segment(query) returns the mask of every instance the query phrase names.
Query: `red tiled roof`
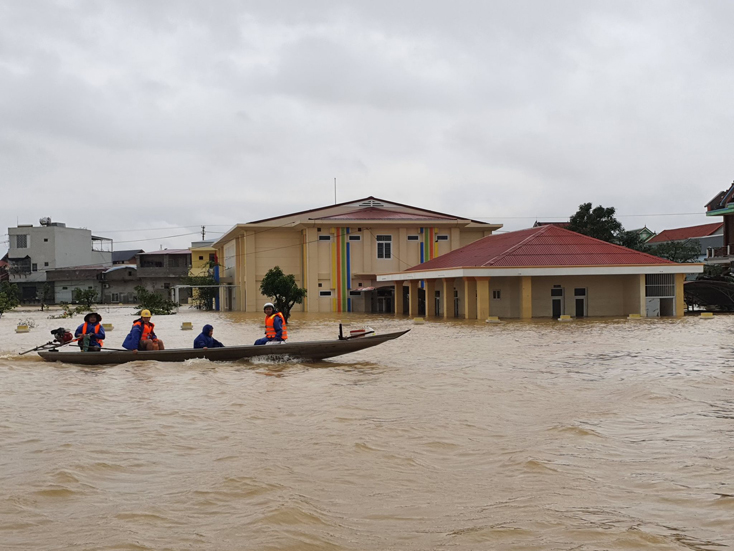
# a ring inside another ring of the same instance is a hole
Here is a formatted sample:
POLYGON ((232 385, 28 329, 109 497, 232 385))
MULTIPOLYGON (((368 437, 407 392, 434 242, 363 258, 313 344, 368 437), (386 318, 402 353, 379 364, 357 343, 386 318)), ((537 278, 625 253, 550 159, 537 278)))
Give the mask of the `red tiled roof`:
POLYGON ((452 218, 448 216, 439 214, 426 215, 395 211, 373 207, 359 209, 345 213, 324 217, 314 218, 314 220, 434 220, 438 219, 445 220, 456 220, 456 218, 452 218))
POLYGON ((663 231, 648 241, 650 243, 676 241, 709 236, 713 234, 723 226, 723 222, 717 222, 719 223, 714 223, 688 227, 666 230, 663 231))
POLYGON ((518 231, 491 235, 429 261, 411 268, 407 271, 417 271, 466 267, 532 267, 555 266, 606 266, 676 264, 670 261, 586 236, 555 226, 548 225, 518 231))
MULTIPOLYGON (((250 224, 261 223, 291 216, 306 214, 323 210, 330 208, 343 206, 353 204, 365 203, 369 201, 375 201, 400 207, 415 209, 431 215, 438 215, 438 217, 445 217, 449 219, 464 219, 449 214, 433 211, 426 209, 400 203, 384 200, 373 196, 369 196, 365 198, 341 203, 296 212, 292 213, 249 222, 250 224)), ((479 224, 491 225, 486 222, 475 220, 470 221, 479 224)))

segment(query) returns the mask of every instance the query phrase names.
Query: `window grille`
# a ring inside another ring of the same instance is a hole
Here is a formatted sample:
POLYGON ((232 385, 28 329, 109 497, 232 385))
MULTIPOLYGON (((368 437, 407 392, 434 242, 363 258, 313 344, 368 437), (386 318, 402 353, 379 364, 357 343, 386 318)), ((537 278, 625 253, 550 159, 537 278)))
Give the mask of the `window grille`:
POLYGON ((646 297, 675 297, 675 274, 645 274, 645 293, 646 297))
POLYGON ((419 236, 417 235, 408 235, 407 237, 408 241, 419 241, 419 236))
POLYGON ((436 237, 436 241, 447 241, 449 240, 449 236, 447 235, 437 235, 436 237))
POLYGON ((22 234, 24 235, 16 235, 16 248, 28 248, 28 235, 22 234))

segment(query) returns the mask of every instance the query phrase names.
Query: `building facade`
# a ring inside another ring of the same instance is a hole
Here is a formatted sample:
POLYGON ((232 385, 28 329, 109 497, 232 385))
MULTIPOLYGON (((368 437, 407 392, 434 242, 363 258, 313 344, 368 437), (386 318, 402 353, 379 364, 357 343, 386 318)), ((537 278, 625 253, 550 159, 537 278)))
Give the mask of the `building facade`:
POLYGON ((378 281, 395 285, 396 313, 447 318, 486 319, 490 317, 508 318, 613 317, 635 315, 642 317, 682 316, 685 310, 683 288, 686 274, 703 272, 702 264, 678 264, 650 255, 594 239, 556 226, 548 225, 487 237, 443 256, 401 272, 378 276, 378 281))
POLYGON ((8 254, 9 272, 10 281, 18 285, 22 301, 27 303, 40 301, 45 292, 45 300, 53 300, 54 295, 53 284, 47 280, 47 272, 51 270, 76 266, 104 265, 108 266, 112 265, 112 240, 92 235, 91 230, 66 227, 64 223, 53 222, 44 217, 40 226, 20 225, 14 228, 8 228, 10 247, 8 254))
POLYGON ((277 265, 287 274, 293 274, 299 286, 306 288, 307 296, 300 310, 312 312, 393 312, 395 305, 394 288, 389 285, 378 285, 379 274, 395 272, 442 255, 490 234, 501 226, 387 201, 372 197, 237 225, 213 244, 221 265, 220 282, 231 286, 222 290, 221 303, 224 310, 259 311, 267 300, 258 290, 266 272, 277 265))

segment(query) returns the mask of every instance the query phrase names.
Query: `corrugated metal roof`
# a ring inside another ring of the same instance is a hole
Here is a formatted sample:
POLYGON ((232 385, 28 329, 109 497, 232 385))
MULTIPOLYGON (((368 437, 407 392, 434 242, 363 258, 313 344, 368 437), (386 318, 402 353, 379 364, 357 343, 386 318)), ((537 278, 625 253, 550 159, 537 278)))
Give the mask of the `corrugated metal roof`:
POLYGON ((192 252, 188 249, 162 249, 164 250, 153 251, 142 253, 140 253, 140 256, 147 255, 161 255, 184 254, 189 254, 192 252))
POLYGON ((663 231, 648 241, 648 243, 657 243, 662 242, 677 241, 709 236, 715 233, 723 227, 723 222, 714 223, 694 226, 667 230, 663 231))
POLYGON ((612 244, 573 232, 556 226, 547 225, 533 228, 489 236, 427 262, 411 268, 407 271, 469 267, 522 267, 545 266, 606 266, 676 264, 665 259, 612 244))
POLYGON ((438 214, 426 215, 389 210, 375 207, 370 207, 349 212, 325 217, 314 218, 314 220, 455 220, 457 219, 438 214))

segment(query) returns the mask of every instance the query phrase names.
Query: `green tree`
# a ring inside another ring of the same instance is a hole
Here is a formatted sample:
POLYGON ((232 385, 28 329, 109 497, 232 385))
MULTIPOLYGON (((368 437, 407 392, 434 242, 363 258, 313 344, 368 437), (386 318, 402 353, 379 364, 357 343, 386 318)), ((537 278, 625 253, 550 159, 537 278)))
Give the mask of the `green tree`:
POLYGON ((699 258, 701 254, 700 241, 695 240, 673 241, 660 243, 651 247, 651 254, 678 263, 687 263, 696 262, 699 258))
POLYGON ((83 290, 79 288, 75 288, 72 295, 73 301, 81 305, 78 310, 85 311, 92 311, 94 303, 97 301, 98 294, 95 289, 89 289, 83 290))
POLYGON ((279 267, 276 266, 267 272, 262 281, 260 286, 260 290, 262 294, 272 299, 275 306, 283 315, 287 321, 289 319, 291 308, 296 304, 302 303, 306 295, 306 289, 298 287, 294 275, 291 274, 285 275, 279 267))
POLYGON ((622 231, 617 237, 615 243, 622 246, 638 251, 653 254, 651 251, 652 247, 646 243, 638 232, 632 231, 622 231))
POLYGON ((11 310, 20 304, 19 293, 17 286, 6 281, 0 282, 0 317, 5 311, 9 311, 11 310))
POLYGON ((578 211, 570 218, 570 222, 567 228, 572 231, 598 239, 612 243, 617 243, 620 236, 624 231, 622 224, 615 217, 615 207, 604 208, 600 205, 592 209, 592 203, 588 202, 580 205, 578 211))
POLYGON ((173 314, 176 307, 177 306, 175 302, 153 292, 149 291, 142 286, 136 286, 135 289, 139 304, 137 307, 140 310, 148 309, 154 315, 168 315, 173 314))

